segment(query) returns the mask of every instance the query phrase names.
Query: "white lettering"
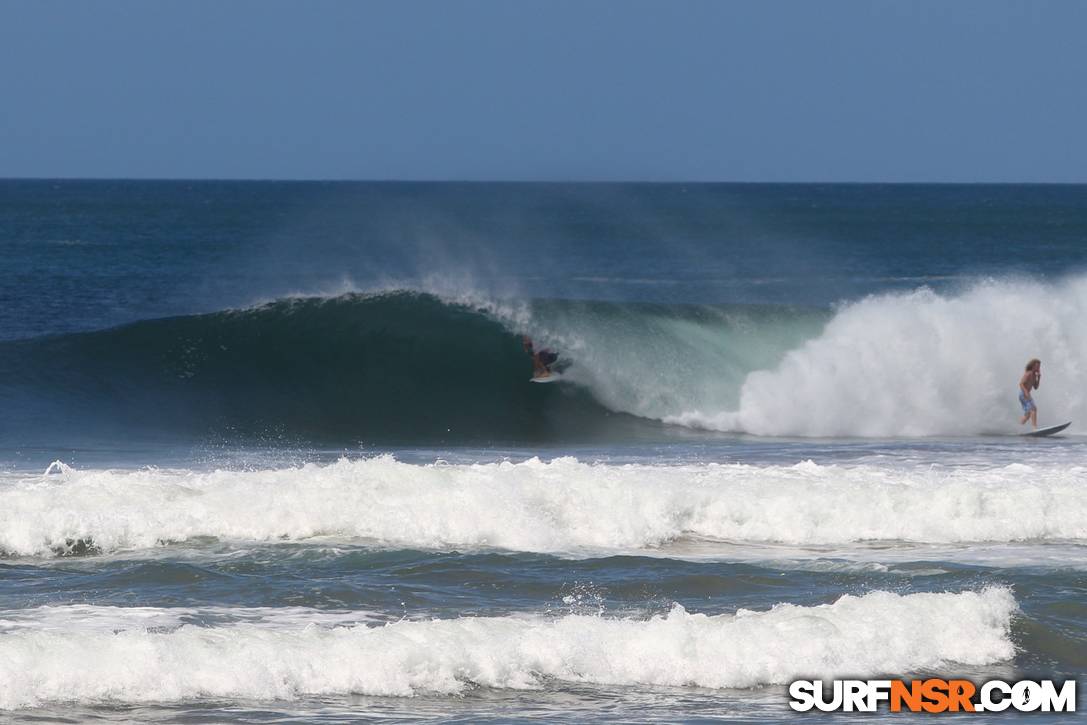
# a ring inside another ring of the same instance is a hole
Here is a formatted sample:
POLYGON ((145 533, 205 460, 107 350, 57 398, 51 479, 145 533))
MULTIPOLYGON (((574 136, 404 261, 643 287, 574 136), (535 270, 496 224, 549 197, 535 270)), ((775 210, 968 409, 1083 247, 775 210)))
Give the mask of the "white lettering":
POLYGON ((791 683, 789 687, 789 693, 791 698, 789 705, 793 710, 801 712, 807 712, 815 705, 815 685, 812 681, 798 680, 791 683))
POLYGON ((981 706, 976 708, 985 711, 991 711, 998 712, 1006 710, 1011 704, 1010 696, 1012 689, 1007 683, 999 680, 993 680, 984 684, 980 691, 981 706), (993 700, 993 691, 1001 693, 1001 698, 997 700, 993 700))

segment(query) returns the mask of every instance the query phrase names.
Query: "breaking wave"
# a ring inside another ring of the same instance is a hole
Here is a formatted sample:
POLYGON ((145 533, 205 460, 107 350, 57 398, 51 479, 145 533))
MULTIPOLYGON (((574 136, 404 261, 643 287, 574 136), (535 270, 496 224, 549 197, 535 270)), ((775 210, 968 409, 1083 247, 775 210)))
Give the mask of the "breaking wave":
POLYGON ((22 478, 0 486, 0 552, 21 555, 49 555, 150 547, 202 537, 236 541, 302 540, 320 536, 359 539, 381 548, 494 549, 579 555, 643 550, 686 539, 819 545, 869 541, 896 541, 936 543, 1087 540, 1087 504, 1081 494, 1087 478, 1083 466, 1015 464, 988 468, 888 467, 865 465, 773 465, 713 464, 668 466, 587 464, 572 458, 514 463, 413 465, 385 457, 272 470, 195 472, 186 470, 78 471, 56 463, 51 475, 22 478))
POLYGON ((1016 380, 1027 358, 1043 358, 1043 384, 1037 395, 1043 423, 1087 420, 1087 277, 1053 283, 990 281, 951 295, 925 290, 872 296, 827 311, 787 307, 660 305, 551 300, 514 303, 452 301, 416 292, 280 300, 251 309, 141 322, 111 330, 0 343, 0 394, 11 413, 0 422, 14 438, 33 430, 82 432, 88 435, 153 435, 156 430, 199 437, 247 437, 387 444, 497 443, 659 437, 676 426, 770 436, 915 436, 1008 433, 1017 430, 1016 380), (517 339, 522 332, 560 352, 566 383, 544 386, 526 384, 532 369, 517 339))
POLYGON ((351 625, 313 609, 308 617, 297 611, 274 622, 255 621, 253 611, 242 612, 241 621, 216 627, 184 623, 184 611, 77 606, 0 612, 0 709, 28 708, 52 701, 157 702, 205 698, 292 699, 308 696, 348 694, 410 696, 423 693, 458 694, 470 688, 536 689, 550 679, 584 684, 674 687, 745 688, 784 683, 801 676, 859 676, 997 663, 1015 654, 1009 631, 1016 604, 1008 589, 991 588, 976 592, 901 595, 879 591, 809 607, 781 603, 769 610, 707 616, 674 605, 668 614, 642 619, 579 615, 480 617, 351 625))

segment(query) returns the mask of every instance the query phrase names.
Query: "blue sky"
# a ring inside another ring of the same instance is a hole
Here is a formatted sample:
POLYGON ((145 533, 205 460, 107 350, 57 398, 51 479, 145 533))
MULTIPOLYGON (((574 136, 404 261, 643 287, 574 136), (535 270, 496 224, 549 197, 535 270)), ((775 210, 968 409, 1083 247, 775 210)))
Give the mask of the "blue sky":
POLYGON ((448 2, 116 1, 0 0, 0 177, 66 177, 742 181, 1087 181, 1087 98, 1083 80, 1087 67, 1087 3, 1003 0, 626 2, 448 2))

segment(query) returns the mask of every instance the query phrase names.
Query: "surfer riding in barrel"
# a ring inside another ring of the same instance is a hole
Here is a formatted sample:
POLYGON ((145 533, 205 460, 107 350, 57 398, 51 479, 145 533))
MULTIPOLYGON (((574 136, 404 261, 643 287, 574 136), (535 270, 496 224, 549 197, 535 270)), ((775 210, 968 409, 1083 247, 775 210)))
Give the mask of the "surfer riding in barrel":
POLYGON ((558 359, 558 355, 552 351, 548 349, 535 350, 532 339, 526 335, 522 335, 522 343, 524 351, 532 358, 533 366, 533 380, 540 380, 548 378, 552 375, 550 367, 558 359))

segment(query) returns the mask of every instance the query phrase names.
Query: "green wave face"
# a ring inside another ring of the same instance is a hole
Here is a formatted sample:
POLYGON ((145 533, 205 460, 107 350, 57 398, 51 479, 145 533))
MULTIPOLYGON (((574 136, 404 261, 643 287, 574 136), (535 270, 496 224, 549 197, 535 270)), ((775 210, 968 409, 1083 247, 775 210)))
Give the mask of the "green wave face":
POLYGON ((193 438, 236 438, 388 444, 485 443, 618 439, 659 434, 663 417, 680 412, 694 400, 733 405, 745 374, 772 361, 822 322, 818 315, 799 321, 793 311, 767 308, 722 308, 553 301, 486 307, 447 302, 432 295, 401 291, 385 294, 279 300, 253 309, 146 321, 108 330, 9 343, 0 346, 1 391, 17 414, 6 432, 17 438, 35 430, 66 430, 73 435, 146 436, 187 434, 193 438), (528 384, 532 365, 520 347, 521 332, 561 353, 567 383, 544 386, 528 384))

